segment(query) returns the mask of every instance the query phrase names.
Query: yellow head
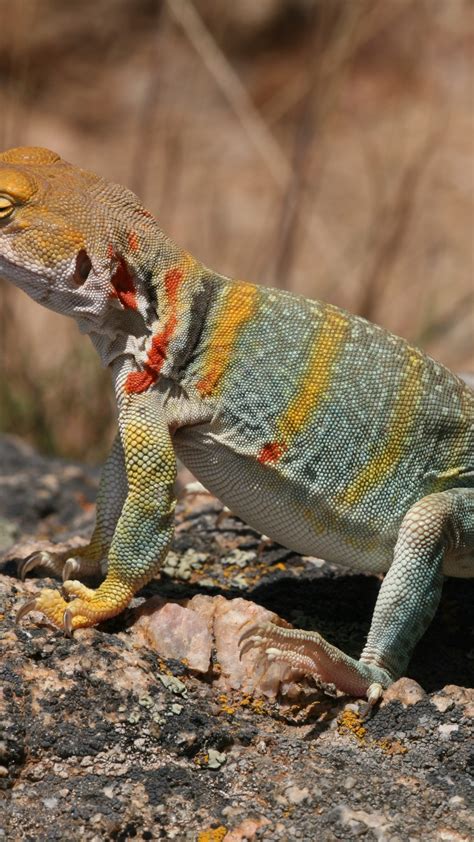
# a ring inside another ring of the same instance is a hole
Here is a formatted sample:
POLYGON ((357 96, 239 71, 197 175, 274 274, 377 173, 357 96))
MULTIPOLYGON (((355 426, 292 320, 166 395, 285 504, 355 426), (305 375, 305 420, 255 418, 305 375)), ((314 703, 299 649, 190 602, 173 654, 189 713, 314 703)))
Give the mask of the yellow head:
POLYGON ((110 309, 138 310, 141 243, 147 242, 149 248, 163 236, 152 216, 143 208, 135 195, 121 186, 110 183, 94 174, 70 165, 50 150, 34 147, 20 147, 0 153, 0 276, 5 277, 43 305, 58 312, 76 317, 83 332, 101 331, 112 324, 110 309))

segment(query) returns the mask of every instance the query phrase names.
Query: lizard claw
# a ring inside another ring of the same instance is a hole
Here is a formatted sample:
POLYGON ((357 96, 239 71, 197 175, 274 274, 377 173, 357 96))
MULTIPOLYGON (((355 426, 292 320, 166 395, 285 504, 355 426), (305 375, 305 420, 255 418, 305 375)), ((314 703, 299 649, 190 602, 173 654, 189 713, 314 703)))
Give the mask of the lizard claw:
POLYGON ((65 561, 62 571, 62 578, 63 582, 64 582, 72 578, 72 574, 78 574, 80 570, 80 565, 76 559, 71 557, 65 561))
MULTIPOLYGON (((34 610, 40 611, 44 610, 39 603, 40 601, 41 595, 38 597, 34 597, 23 604, 18 610, 15 619, 15 623, 17 624, 29 613, 34 610)), ((67 608, 63 614, 63 625, 66 636, 72 637, 73 629, 72 621, 73 617, 72 612, 67 608)))
POLYGON ((31 611, 36 610, 37 606, 37 598, 35 597, 30 599, 21 606, 18 610, 15 619, 15 624, 18 624, 22 619, 27 614, 31 611))
POLYGON ((71 638, 73 635, 73 626, 72 619, 73 621, 73 616, 70 610, 66 609, 63 615, 63 623, 64 631, 66 636, 71 638))
POLYGON ((241 636, 239 642, 240 658, 253 648, 260 649, 262 658, 269 662, 281 661, 307 675, 312 675, 324 685, 334 685, 339 689, 352 695, 367 697, 370 708, 383 696, 383 688, 391 683, 390 676, 382 668, 354 660, 329 643, 317 632, 282 627, 268 622, 251 626, 241 636))
POLYGON ((69 580, 74 576, 97 576, 101 571, 101 553, 95 548, 91 549, 91 545, 82 545, 75 547, 69 547, 65 544, 51 549, 40 549, 36 550, 20 561, 17 568, 19 577, 24 580, 27 574, 38 567, 44 568, 50 571, 55 575, 61 577, 63 581, 69 580))
POLYGON ((49 559, 49 555, 46 551, 38 550, 32 553, 18 563, 18 574, 21 580, 24 581, 28 573, 36 567, 46 565, 49 559))

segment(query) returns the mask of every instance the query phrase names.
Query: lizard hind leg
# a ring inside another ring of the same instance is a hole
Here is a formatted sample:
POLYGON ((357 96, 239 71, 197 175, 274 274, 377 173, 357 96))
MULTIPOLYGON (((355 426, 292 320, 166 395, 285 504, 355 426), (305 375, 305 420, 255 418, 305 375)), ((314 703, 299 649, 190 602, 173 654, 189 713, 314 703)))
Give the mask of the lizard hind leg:
POLYGON ((467 489, 453 489, 423 497, 408 511, 401 525, 392 564, 380 588, 367 641, 359 660, 352 659, 316 632, 282 628, 273 624, 250 627, 240 639, 241 655, 253 648, 259 648, 266 659, 283 661, 307 674, 313 674, 324 683, 331 682, 340 690, 356 696, 366 696, 370 704, 374 704, 390 684, 402 675, 407 666, 414 647, 430 623, 439 602, 443 579, 443 565, 449 557, 460 558, 474 547, 474 491, 467 489))

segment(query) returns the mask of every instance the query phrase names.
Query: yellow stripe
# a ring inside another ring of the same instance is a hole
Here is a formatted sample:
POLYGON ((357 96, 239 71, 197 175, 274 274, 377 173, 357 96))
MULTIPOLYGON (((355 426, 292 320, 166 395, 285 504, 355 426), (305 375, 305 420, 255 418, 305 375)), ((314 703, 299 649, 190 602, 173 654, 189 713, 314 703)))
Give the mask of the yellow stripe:
POLYGON ((371 489, 382 484, 389 475, 397 468, 411 441, 410 432, 416 419, 418 406, 423 392, 420 375, 423 364, 422 356, 416 349, 409 347, 403 381, 399 385, 399 391, 395 401, 391 415, 388 435, 372 458, 367 463, 352 482, 337 497, 337 504, 350 507, 359 503, 371 489))
POLYGON ((299 387, 287 407, 277 421, 277 439, 282 440, 288 447, 311 415, 328 395, 333 375, 335 363, 343 349, 349 326, 348 319, 341 313, 327 305, 325 309, 324 318, 315 343, 312 349, 299 387))
POLYGON ((205 361, 202 377, 196 385, 202 396, 209 396, 219 391, 240 330, 255 313, 258 299, 258 287, 245 283, 234 283, 229 285, 222 307, 219 313, 205 361))

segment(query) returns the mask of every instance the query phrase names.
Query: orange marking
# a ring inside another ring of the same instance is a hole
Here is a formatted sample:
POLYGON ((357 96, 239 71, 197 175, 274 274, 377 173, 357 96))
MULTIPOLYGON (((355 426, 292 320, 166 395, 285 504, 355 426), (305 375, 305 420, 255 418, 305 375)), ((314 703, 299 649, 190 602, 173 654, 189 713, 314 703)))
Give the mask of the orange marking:
POLYGON ((196 385, 202 396, 207 397, 218 391, 219 386, 232 356, 232 351, 241 329, 254 314, 256 309, 258 297, 258 290, 255 286, 245 283, 237 283, 229 286, 221 311, 218 316, 209 348, 207 352, 203 375, 196 385))
POLYGON ((175 268, 167 272, 164 279, 166 292, 169 304, 173 309, 176 305, 178 290, 183 277, 183 270, 175 268))
POLYGON ((166 273, 164 281, 166 294, 170 311, 169 315, 162 330, 152 338, 152 342, 143 371, 129 373, 125 385, 125 392, 130 393, 140 393, 146 390, 157 380, 165 359, 168 346, 178 324, 178 318, 176 310, 179 286, 183 278, 184 272, 180 269, 171 269, 166 273))
POLYGON ((136 252, 139 248, 139 242, 137 234, 133 231, 132 231, 128 233, 128 240, 129 246, 131 251, 136 252))
POLYGON ((154 215, 149 211, 143 207, 139 207, 138 210, 141 216, 146 217, 144 218, 154 219, 154 215))

